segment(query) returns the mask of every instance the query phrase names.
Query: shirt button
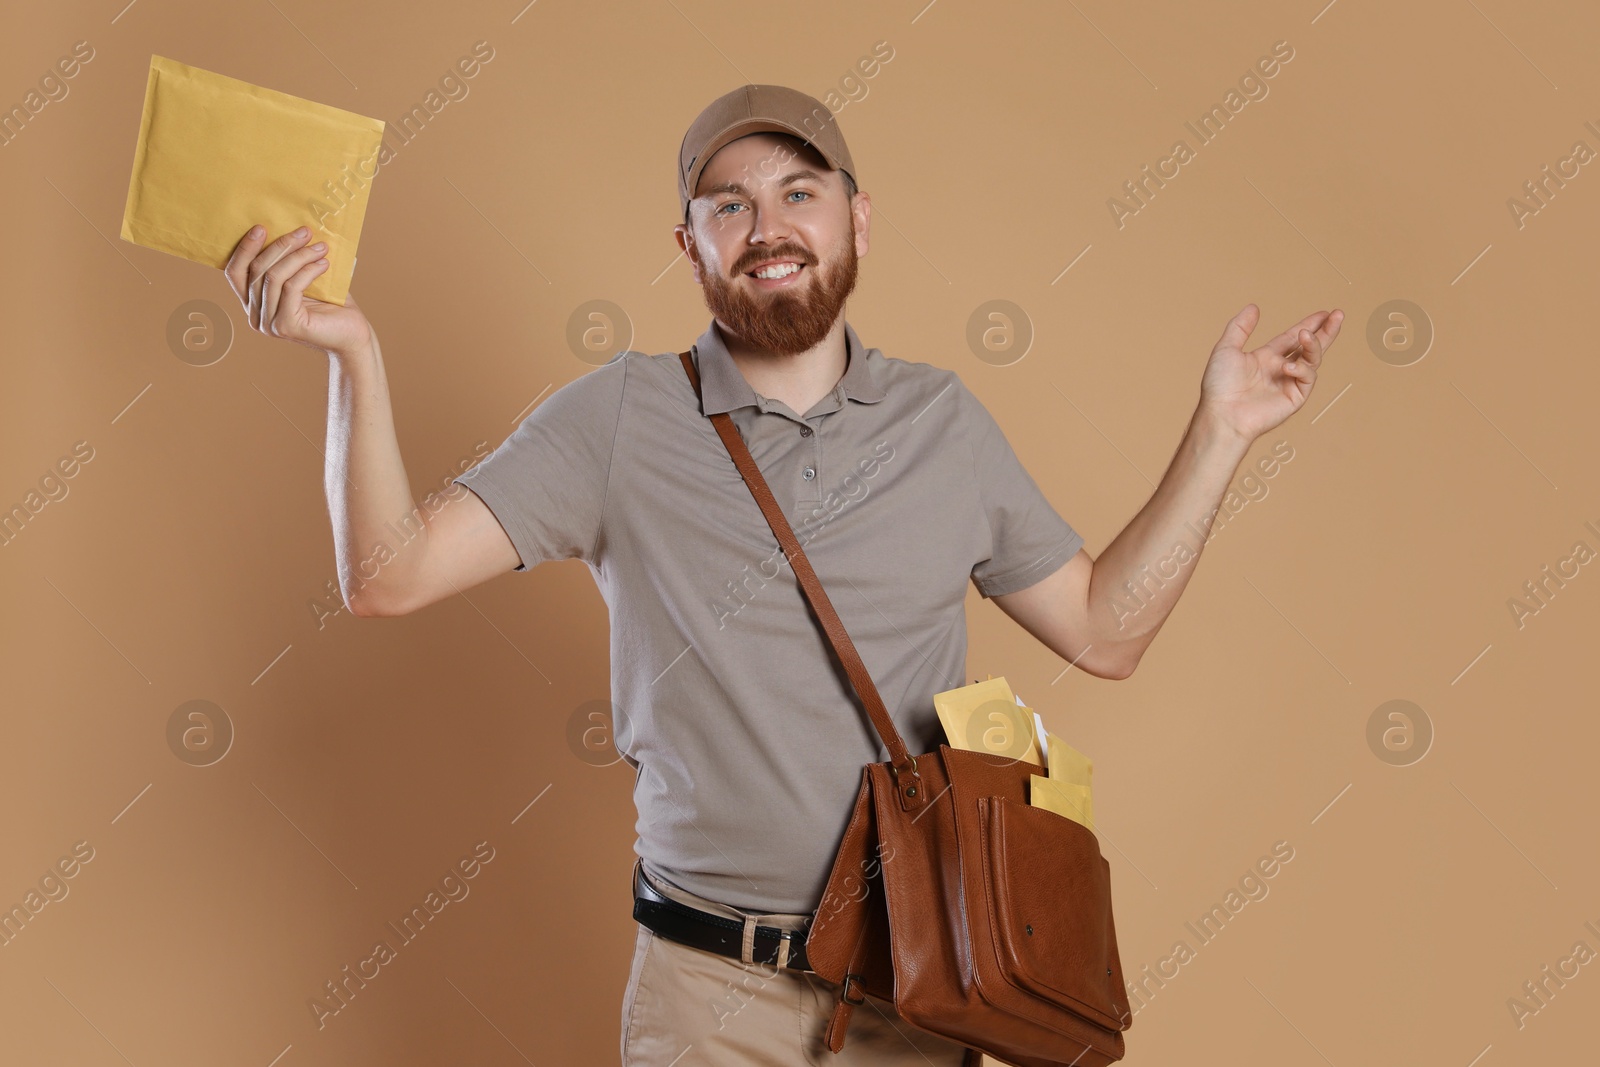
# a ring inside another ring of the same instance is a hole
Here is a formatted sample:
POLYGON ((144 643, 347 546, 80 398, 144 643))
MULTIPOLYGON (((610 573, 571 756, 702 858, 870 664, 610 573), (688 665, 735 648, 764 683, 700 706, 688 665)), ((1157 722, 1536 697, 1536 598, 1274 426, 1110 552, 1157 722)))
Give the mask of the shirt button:
POLYGON ((808 437, 812 435, 813 431, 811 427, 807 426, 803 426, 800 430, 801 437, 808 437))
POLYGON ((802 475, 805 480, 810 480, 814 478, 815 474, 814 468, 808 466, 803 471, 802 475))

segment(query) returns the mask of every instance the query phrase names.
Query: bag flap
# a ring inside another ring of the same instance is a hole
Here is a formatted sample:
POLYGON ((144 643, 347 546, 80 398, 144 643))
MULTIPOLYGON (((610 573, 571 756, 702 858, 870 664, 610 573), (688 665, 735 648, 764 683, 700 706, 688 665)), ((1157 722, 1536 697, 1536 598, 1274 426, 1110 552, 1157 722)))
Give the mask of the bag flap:
POLYGON ((872 787, 868 770, 864 767, 855 805, 844 832, 822 898, 814 912, 806 940, 806 954, 811 967, 826 980, 839 984, 854 961, 858 972, 871 971, 875 991, 892 982, 892 970, 888 964, 888 928, 882 886, 872 787))
POLYGON ((1112 923, 1109 865, 1100 853, 1096 835, 1081 824, 1049 810, 1002 797, 978 797, 986 896, 998 960, 1008 980, 1018 987, 1079 1012, 1113 1030, 1126 1030, 1131 1023, 1112 923))

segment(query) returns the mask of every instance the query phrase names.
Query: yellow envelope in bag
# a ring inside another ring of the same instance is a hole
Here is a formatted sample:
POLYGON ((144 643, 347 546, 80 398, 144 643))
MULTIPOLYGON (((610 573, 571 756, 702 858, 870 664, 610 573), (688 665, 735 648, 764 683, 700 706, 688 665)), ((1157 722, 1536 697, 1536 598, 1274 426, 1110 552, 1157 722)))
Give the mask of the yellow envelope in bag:
POLYGON ((1031 709, 1019 705, 1005 678, 992 676, 986 680, 935 694, 933 700, 948 742, 954 748, 987 752, 1044 766, 1039 741, 1035 736, 1031 709))
POLYGON ((246 231, 256 222, 265 226, 269 240, 305 225, 327 246, 328 267, 307 286, 306 296, 341 305, 346 301, 372 180, 378 169, 384 122, 152 55, 121 234, 124 240, 221 269, 246 231))
POLYGON ((1091 831, 1095 830, 1092 798, 1089 787, 1057 779, 1030 774, 1030 805, 1047 809, 1080 823, 1091 831))
POLYGON ((1089 758, 1054 734, 1047 734, 1048 754, 1048 778, 1088 788, 1092 786, 1093 763, 1089 758))

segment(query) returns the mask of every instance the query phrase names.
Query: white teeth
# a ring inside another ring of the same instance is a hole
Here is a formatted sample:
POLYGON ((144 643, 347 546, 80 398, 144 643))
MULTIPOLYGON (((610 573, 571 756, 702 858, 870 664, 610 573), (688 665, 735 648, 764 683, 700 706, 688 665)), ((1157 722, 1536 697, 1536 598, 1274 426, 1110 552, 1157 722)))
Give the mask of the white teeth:
POLYGON ((773 280, 787 276, 799 270, 800 264, 783 264, 761 269, 755 272, 755 276, 762 279, 773 280))

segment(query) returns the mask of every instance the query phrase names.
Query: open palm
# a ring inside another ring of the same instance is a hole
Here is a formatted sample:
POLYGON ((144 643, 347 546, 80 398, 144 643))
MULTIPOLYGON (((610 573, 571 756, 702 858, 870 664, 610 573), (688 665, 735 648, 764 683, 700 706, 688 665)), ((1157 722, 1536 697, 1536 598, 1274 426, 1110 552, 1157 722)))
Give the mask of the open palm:
POLYGON ((1210 409, 1228 426, 1249 442, 1283 422, 1303 405, 1311 392, 1325 352, 1338 336, 1343 319, 1343 310, 1313 313, 1258 348, 1248 351, 1243 348, 1259 321, 1260 311, 1254 303, 1246 305, 1228 324, 1211 355, 1202 378, 1201 405, 1210 409))

